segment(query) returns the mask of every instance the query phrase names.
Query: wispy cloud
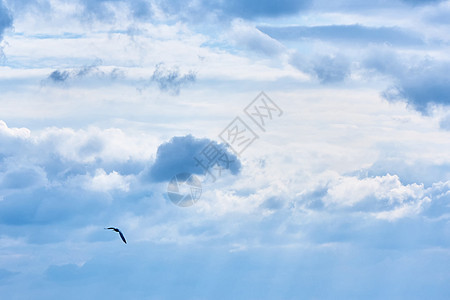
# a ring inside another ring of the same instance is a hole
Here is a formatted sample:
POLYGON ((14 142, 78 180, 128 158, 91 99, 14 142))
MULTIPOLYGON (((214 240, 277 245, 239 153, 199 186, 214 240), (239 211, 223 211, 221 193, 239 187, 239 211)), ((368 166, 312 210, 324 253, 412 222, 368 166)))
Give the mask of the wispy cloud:
POLYGON ((196 81, 196 73, 192 71, 185 73, 184 74, 180 72, 179 67, 175 66, 171 68, 167 67, 164 63, 157 64, 153 73, 151 77, 146 86, 156 84, 159 89, 164 92, 167 92, 174 95, 179 95, 181 88, 193 83, 196 81))
POLYGON ((115 67, 112 71, 106 72, 101 70, 99 67, 102 63, 101 60, 97 60, 92 64, 77 68, 65 70, 55 70, 41 83, 45 84, 47 82, 66 85, 72 81, 77 79, 81 79, 88 76, 94 76, 100 78, 107 78, 112 80, 117 79, 117 77, 123 76, 123 72, 119 69, 115 67))
POLYGON ((3 38, 3 34, 5 30, 6 29, 12 26, 13 22, 13 18, 11 14, 4 4, 2 0, 0 3, 0 42, 1 42, 3 38))
POLYGON ((424 43, 423 39, 416 33, 397 27, 370 27, 357 24, 351 25, 338 25, 316 26, 300 26, 278 27, 258 26, 259 29, 273 38, 281 40, 299 40, 318 39, 339 42, 364 44, 375 43, 382 44, 386 43, 403 46, 414 45, 420 45, 424 43))

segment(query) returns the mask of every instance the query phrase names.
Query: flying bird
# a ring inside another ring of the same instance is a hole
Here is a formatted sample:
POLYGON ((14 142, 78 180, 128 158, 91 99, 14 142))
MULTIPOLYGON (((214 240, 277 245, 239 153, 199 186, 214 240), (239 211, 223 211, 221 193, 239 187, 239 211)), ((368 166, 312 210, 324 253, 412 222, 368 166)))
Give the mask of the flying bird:
POLYGON ((123 234, 118 228, 113 227, 110 227, 106 228, 103 229, 109 230, 107 229, 115 230, 113 231, 118 232, 122 240, 125 244, 127 243, 125 238, 123 234))

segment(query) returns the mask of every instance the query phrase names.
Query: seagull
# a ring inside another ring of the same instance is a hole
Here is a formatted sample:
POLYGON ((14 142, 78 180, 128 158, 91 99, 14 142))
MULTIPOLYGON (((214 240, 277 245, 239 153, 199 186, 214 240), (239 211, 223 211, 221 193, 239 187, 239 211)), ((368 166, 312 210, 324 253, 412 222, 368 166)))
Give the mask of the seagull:
POLYGON ((122 240, 125 244, 127 243, 125 238, 121 231, 117 228, 113 227, 109 227, 107 228, 103 228, 107 230, 110 229, 115 230, 113 231, 118 232, 122 240))

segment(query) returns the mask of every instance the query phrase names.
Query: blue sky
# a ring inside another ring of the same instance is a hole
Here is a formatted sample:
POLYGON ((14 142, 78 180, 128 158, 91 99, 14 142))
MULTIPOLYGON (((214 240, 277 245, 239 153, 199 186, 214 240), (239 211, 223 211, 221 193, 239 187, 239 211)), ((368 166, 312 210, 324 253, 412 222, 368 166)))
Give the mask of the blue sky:
POLYGON ((6 299, 446 299, 450 293, 450 79, 450 1, 388 1, 255 1, 57 0, 0 0, 0 296, 6 299), (170 178, 180 172, 198 173, 203 183, 202 196, 194 206, 180 208, 171 202, 166 192, 170 178), (238 116, 259 136, 238 157, 223 145, 219 135, 238 116), (192 158, 207 145, 214 145, 234 161, 215 181, 203 175, 192 158), (283 112, 268 123, 263 132, 243 111, 263 90, 283 112), (102 229, 111 226, 120 227, 129 242, 123 245, 116 233, 102 229))

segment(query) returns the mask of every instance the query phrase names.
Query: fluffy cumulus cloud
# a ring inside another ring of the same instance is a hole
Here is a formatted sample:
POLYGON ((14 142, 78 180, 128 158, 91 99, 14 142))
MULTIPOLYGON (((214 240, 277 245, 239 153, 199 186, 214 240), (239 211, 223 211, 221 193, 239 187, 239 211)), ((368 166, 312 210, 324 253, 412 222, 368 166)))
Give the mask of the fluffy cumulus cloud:
MULTIPOLYGON (((436 186, 426 188, 422 185, 416 184, 402 184, 398 176, 387 174, 383 176, 361 178, 355 177, 344 177, 332 178, 327 182, 325 186, 319 186, 311 191, 306 191, 301 195, 301 199, 307 201, 307 207, 314 209, 320 209, 324 207, 334 210, 344 210, 356 212, 357 211, 366 213, 378 219, 383 219, 391 221, 416 216, 428 209, 432 199, 436 200, 446 195, 436 186), (311 202, 310 195, 321 195, 317 197, 311 202)), ((448 185, 447 181, 444 185, 448 185)))
POLYGON ((424 113, 426 113, 430 105, 441 105, 448 106, 450 103, 450 96, 449 83, 447 77, 443 75, 449 67, 449 61, 438 59, 406 56, 402 56, 394 50, 386 47, 376 49, 372 49, 363 60, 363 64, 367 69, 376 71, 393 79, 393 83, 384 91, 383 95, 389 100, 406 100, 411 106, 424 113))
POLYGON ((121 154, 129 153, 117 161, 119 148, 115 148, 113 153, 103 147, 114 147, 114 143, 108 142, 107 137, 113 137, 117 142, 125 137, 118 131, 102 132, 94 129, 90 132, 77 132, 61 129, 49 129, 40 135, 31 135, 30 130, 23 128, 9 128, 2 120, 0 136, 2 147, 0 151, 1 163, 1 220, 3 224, 24 224, 37 223, 50 224, 64 220, 69 220, 84 208, 91 207, 91 213, 96 213, 102 206, 101 199, 105 200, 109 191, 129 191, 130 180, 144 168, 148 158, 142 153, 134 152, 132 148, 123 149, 121 154), (119 171, 126 174, 118 174, 119 171))

